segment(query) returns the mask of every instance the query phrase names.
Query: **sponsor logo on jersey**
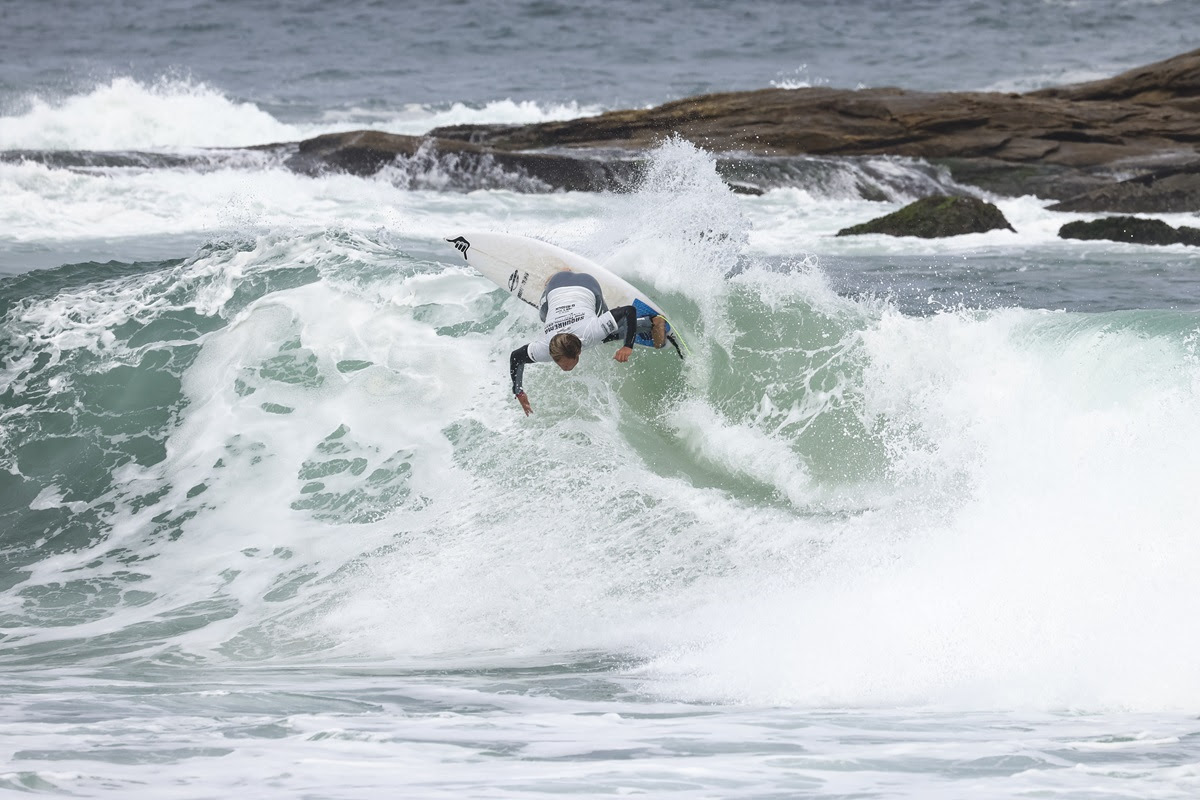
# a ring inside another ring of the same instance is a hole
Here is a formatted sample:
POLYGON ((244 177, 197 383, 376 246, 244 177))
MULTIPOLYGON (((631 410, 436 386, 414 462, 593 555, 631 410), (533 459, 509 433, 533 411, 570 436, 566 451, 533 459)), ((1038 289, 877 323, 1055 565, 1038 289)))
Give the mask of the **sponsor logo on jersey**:
POLYGON ((549 323, 545 326, 545 333, 549 334, 556 331, 560 331, 564 328, 568 328, 584 320, 586 316, 582 313, 576 313, 559 320, 549 323))

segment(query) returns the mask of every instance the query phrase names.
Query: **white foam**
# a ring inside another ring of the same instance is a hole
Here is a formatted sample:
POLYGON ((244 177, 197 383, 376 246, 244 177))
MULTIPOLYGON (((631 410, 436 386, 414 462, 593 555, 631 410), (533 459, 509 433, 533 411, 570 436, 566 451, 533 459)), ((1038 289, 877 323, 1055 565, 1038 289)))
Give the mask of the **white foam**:
POLYGON ((865 706, 916 704, 983 707, 1174 709, 1192 707, 1200 696, 1200 648, 1178 632, 1200 610, 1191 578, 1200 567, 1200 545, 1190 531, 1200 505, 1188 482, 1200 432, 1194 413, 1200 374, 1177 336, 1154 337, 1055 315, 1013 311, 978 317, 949 314, 923 320, 888 314, 866 336, 865 410, 886 426, 900 505, 837 524, 836 544, 804 573, 760 571, 757 586, 724 587, 690 619, 696 644, 657 658, 649 671, 659 689, 676 696, 772 703, 865 706))
MULTIPOLYGON (((743 474, 778 491, 795 505, 802 506, 812 497, 811 480, 805 465, 789 447, 788 443, 764 433, 751 424, 730 423, 722 419, 706 404, 693 402, 685 404, 673 414, 673 424, 682 442, 701 458, 722 470, 743 474)), ((764 413, 770 413, 769 398, 764 398, 764 413)))
POLYGON ((787 89, 794 89, 811 88, 815 86, 827 85, 830 81, 825 78, 812 78, 809 73, 808 64, 803 64, 788 73, 780 72, 777 77, 768 83, 774 88, 787 89))
POLYGON ((0 117, 0 149, 126 150, 187 147, 241 146, 297 139, 297 128, 283 124, 252 103, 233 101, 208 85, 188 80, 163 79, 150 85, 123 76, 83 94, 52 101, 36 96, 28 98, 28 109, 19 115, 0 117))
POLYGON ((438 173, 422 177, 406 171, 393 185, 387 172, 372 180, 334 173, 313 178, 296 174, 283 168, 192 170, 153 170, 69 171, 30 163, 0 163, 0 240, 22 243, 44 242, 54 247, 66 241, 191 234, 216 237, 232 231, 256 235, 266 230, 324 230, 334 226, 359 230, 387 230, 431 237, 462 227, 496 228, 500 219, 517 230, 534 230, 560 220, 590 214, 611 205, 612 199, 597 194, 549 195, 516 195, 506 192, 480 192, 473 195, 407 190, 412 183, 435 181, 438 173))
POLYGON ((356 108, 326 111, 320 121, 285 123, 251 102, 235 100, 211 85, 187 79, 163 78, 152 84, 121 76, 81 94, 53 100, 37 95, 26 97, 20 112, 0 118, 0 149, 121 151, 213 147, 238 147, 303 140, 320 134, 362 128, 419 136, 442 125, 495 123, 520 124, 590 116, 601 112, 598 107, 501 99, 475 107, 456 102, 445 106, 408 105, 393 110, 373 111, 356 108))
POLYGON ((359 128, 366 121, 368 127, 385 129, 391 132, 410 135, 421 135, 435 128, 459 125, 490 124, 506 124, 519 125, 582 118, 601 114, 604 109, 597 106, 582 106, 575 102, 561 103, 544 103, 503 99, 476 106, 456 102, 446 106, 410 105, 401 113, 383 112, 366 115, 357 110, 328 112, 324 116, 325 125, 345 129, 348 122, 359 128))
POLYGON ((1061 87, 1076 84, 1108 79, 1126 70, 1129 66, 1112 65, 1104 67, 1099 66, 1088 68, 1062 68, 1040 73, 1032 73, 1004 78, 982 88, 981 91, 1006 93, 1015 92, 1027 92, 1054 87, 1061 87))

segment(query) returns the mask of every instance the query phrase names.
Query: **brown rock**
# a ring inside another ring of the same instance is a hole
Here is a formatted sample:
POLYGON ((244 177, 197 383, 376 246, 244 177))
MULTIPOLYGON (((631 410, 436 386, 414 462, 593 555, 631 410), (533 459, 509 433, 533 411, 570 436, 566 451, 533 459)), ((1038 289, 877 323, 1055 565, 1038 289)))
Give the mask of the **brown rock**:
POLYGON ((1063 87, 1051 88, 1030 93, 1034 96, 1082 102, 1108 101, 1113 102, 1126 102, 1158 106, 1169 105, 1190 113, 1200 113, 1200 61, 1197 57, 1197 50, 1159 62, 1130 70, 1115 77, 1063 87))
POLYGON ((436 158, 441 172, 462 176, 462 188, 486 187, 494 174, 510 175, 524 190, 604 190, 628 187, 640 175, 642 152, 676 134, 718 155, 718 167, 737 190, 752 193, 778 184, 780 174, 804 172, 803 161, 819 155, 837 159, 890 155, 911 157, 946 167, 955 180, 1006 195, 1033 194, 1062 201, 1056 209, 1086 211, 1175 212, 1200 210, 1200 49, 1099 81, 1026 93, 916 92, 895 88, 842 90, 825 87, 724 93, 684 99, 649 109, 614 111, 594 117, 524 126, 460 126, 437 129, 425 138, 364 131, 327 135, 289 146, 288 166, 308 174, 330 169, 370 175, 387 165, 436 158))
POLYGON ((806 154, 845 155, 891 154, 924 158, 990 158, 1019 163, 1039 163, 1083 168, 1110 164, 1121 159, 1143 159, 1166 152, 1181 151, 1195 155, 1200 138, 1200 54, 1198 50, 1103 81, 1024 94, 968 92, 931 93, 889 88, 842 90, 825 87, 802 89, 770 89, 699 96, 644 110, 616 111, 588 118, 523 126, 460 126, 435 130, 432 135, 462 140, 510 151, 555 147, 647 148, 674 133, 716 152, 739 151, 763 155, 806 154))

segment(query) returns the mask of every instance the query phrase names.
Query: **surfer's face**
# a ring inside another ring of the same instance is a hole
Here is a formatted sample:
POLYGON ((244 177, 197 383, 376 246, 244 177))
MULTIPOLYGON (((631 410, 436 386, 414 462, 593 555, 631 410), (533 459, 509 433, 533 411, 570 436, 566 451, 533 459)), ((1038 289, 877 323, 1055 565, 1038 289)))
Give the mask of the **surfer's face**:
POLYGON ((578 363, 579 358, 570 358, 565 356, 555 360, 555 363, 564 371, 572 371, 578 363))

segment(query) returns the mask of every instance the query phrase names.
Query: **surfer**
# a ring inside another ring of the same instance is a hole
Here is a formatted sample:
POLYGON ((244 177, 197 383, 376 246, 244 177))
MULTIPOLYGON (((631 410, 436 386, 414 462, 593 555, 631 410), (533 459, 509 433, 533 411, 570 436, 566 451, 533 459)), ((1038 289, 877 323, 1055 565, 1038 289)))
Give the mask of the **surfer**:
MULTIPOLYGON (((601 287, 593 276, 575 271, 561 271, 551 277, 543 291, 539 308, 539 315, 544 324, 544 336, 511 352, 510 359, 510 373, 514 395, 527 416, 532 413, 530 402, 522 387, 524 366, 529 363, 554 361, 563 371, 571 371, 578 363, 582 349, 595 344, 614 340, 623 335, 623 345, 614 355, 615 361, 628 362, 637 333, 638 320, 635 306, 629 305, 609 310, 603 299, 601 287)), ((665 318, 656 315, 650 321, 650 335, 656 349, 663 347, 666 341, 665 318)))

